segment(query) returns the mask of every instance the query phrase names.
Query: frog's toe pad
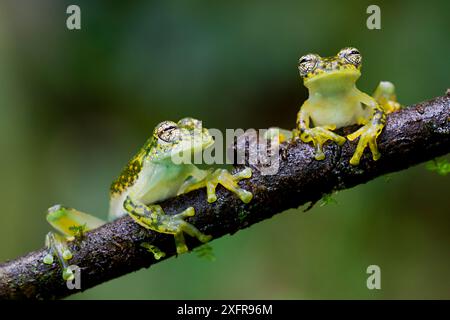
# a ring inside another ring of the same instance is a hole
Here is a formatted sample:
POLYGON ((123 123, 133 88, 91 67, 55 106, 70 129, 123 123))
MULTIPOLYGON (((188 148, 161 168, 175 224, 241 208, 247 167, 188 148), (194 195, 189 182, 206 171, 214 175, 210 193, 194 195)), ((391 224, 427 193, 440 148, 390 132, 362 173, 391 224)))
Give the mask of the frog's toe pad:
POLYGON ((199 237, 199 241, 203 242, 201 243, 206 243, 210 241, 212 238, 212 236, 210 235, 203 235, 203 234, 199 237))
POLYGON ((322 152, 316 152, 314 157, 316 158, 314 159, 321 161, 319 160, 324 160, 325 158, 325 154, 322 152))
POLYGON ((253 196, 253 194, 252 193, 248 191, 243 189, 239 189, 237 192, 238 196, 244 203, 248 203, 252 200, 253 196))
POLYGON ((161 253, 154 253, 154 258, 157 260, 159 260, 165 256, 165 253, 163 252, 159 252, 161 253))
POLYGON ((65 249, 64 248, 62 255, 62 256, 64 260, 68 260, 72 259, 73 256, 71 252, 69 251, 71 250, 65 249))
POLYGON ((237 180, 238 181, 243 180, 241 179, 246 179, 251 178, 252 174, 252 172, 251 168, 247 167, 245 169, 233 175, 237 180))
POLYGON ((337 137, 336 143, 340 146, 342 146, 346 141, 347 140, 343 137, 339 137, 338 139, 337 137))
POLYGON ((354 166, 360 165, 359 164, 360 162, 360 158, 354 156, 350 159, 349 163, 354 166))
POLYGON ((177 244, 176 246, 176 250, 178 255, 183 254, 189 251, 189 250, 186 244, 177 244))
POLYGON ((381 154, 378 150, 377 145, 376 147, 376 142, 371 142, 369 145, 372 155, 372 159, 375 161, 379 160, 381 156, 381 154))
POLYGON ((216 196, 215 192, 213 193, 208 193, 207 196, 207 201, 208 203, 212 203, 216 201, 217 200, 217 196, 216 196))
POLYGON ((352 133, 347 135, 347 139, 350 141, 354 141, 355 140, 363 134, 363 133, 367 130, 363 127, 361 128, 356 131, 352 133))
POLYGON ((47 253, 43 259, 44 264, 48 264, 49 265, 53 264, 54 260, 53 255, 49 253, 48 254, 47 253))
POLYGON ((74 279, 74 275, 73 271, 69 268, 64 268, 63 272, 63 276, 62 274, 64 280, 69 281, 73 280, 74 279))

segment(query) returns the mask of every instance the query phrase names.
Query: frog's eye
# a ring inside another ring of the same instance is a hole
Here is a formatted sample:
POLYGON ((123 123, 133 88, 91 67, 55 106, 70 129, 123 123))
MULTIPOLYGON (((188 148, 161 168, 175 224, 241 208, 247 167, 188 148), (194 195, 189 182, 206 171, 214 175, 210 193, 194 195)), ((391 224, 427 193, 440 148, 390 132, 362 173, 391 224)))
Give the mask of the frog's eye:
POLYGON ((180 129, 179 128, 176 123, 169 121, 165 121, 158 125, 158 126, 155 131, 156 136, 161 140, 164 142, 174 142, 180 139, 181 135, 180 129))
POLYGON ((356 66, 357 67, 359 67, 362 61, 362 57, 358 49, 349 47, 350 48, 345 48, 340 51, 338 55, 345 60, 350 63, 356 66))
POLYGON ((197 128, 201 128, 202 124, 203 123, 199 120, 193 118, 187 117, 188 118, 184 118, 179 121, 178 124, 181 128, 193 129, 197 128))
POLYGON ((318 55, 314 54, 308 54, 303 56, 299 59, 299 63, 298 67, 300 74, 300 76, 304 77, 315 69, 320 58, 318 55))

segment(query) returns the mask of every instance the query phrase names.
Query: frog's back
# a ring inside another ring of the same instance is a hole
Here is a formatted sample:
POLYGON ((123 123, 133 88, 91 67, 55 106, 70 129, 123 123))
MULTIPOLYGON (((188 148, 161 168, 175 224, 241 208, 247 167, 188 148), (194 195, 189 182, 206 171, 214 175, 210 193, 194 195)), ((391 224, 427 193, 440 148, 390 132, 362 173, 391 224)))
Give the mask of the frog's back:
POLYGON ((124 169, 121 174, 111 185, 109 219, 113 220, 126 214, 126 212, 123 207, 123 203, 128 195, 135 200, 147 205, 165 200, 176 195, 178 191, 190 174, 189 170, 190 166, 179 165, 175 165, 170 161, 160 161, 154 162, 138 154, 135 158, 134 157, 124 169))
POLYGON ((123 169, 121 173, 112 183, 110 187, 110 199, 109 216, 109 220, 113 220, 125 214, 125 210, 123 208, 123 202, 133 186, 136 184, 139 179, 140 173, 142 172, 145 153, 145 148, 142 148, 128 163, 123 169))

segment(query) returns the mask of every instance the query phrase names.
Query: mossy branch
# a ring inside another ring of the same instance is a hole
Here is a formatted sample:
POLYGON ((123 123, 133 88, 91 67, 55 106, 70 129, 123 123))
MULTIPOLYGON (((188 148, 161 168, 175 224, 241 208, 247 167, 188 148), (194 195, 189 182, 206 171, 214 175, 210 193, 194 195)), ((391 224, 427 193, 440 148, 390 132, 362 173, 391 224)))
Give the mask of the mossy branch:
MULTIPOLYGON (((215 238, 234 233, 290 208, 295 208, 309 202, 315 202, 325 194, 355 186, 387 173, 398 171, 427 160, 450 153, 450 95, 443 96, 409 107, 388 116, 387 124, 379 138, 379 149, 382 155, 381 159, 375 162, 370 157, 370 152, 367 150, 358 168, 349 165, 349 160, 355 150, 356 142, 347 142, 342 148, 330 143, 325 148, 326 158, 323 162, 314 160, 312 147, 306 143, 297 142, 282 145, 280 152, 281 156, 279 172, 275 175, 261 175, 255 167, 252 179, 241 181, 240 185, 254 193, 254 199, 248 204, 242 203, 237 197, 221 187, 217 189, 218 200, 212 204, 208 204, 205 197, 205 190, 198 190, 166 201, 161 204, 167 214, 175 214, 190 206, 195 208, 196 215, 187 220, 206 234, 211 234, 215 238)), ((154 244, 167 253, 166 259, 176 254, 173 236, 148 231, 135 223, 128 217, 124 217, 85 234, 83 241, 76 241, 70 244, 74 256, 70 263, 81 267, 81 289, 85 290, 107 281, 139 269, 148 267, 159 262, 139 244, 145 241, 154 244)), ((61 270, 57 262, 49 266, 41 262, 47 251, 43 248, 0 265, 0 299, 45 299, 66 297, 79 291, 68 289, 61 277, 61 270)), ((200 244, 188 237, 188 246, 192 249, 200 244)))

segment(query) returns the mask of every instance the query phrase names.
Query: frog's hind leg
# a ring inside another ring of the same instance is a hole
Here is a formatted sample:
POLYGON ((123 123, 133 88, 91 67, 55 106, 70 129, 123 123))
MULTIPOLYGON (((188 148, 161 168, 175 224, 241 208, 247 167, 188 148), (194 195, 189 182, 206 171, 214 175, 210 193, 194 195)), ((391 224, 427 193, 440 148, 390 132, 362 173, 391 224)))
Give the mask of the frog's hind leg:
MULTIPOLYGON (((208 242, 212 237, 202 233, 195 227, 184 220, 185 218, 194 216, 195 212, 193 207, 190 207, 178 214, 172 215, 166 215, 160 205, 146 205, 135 200, 133 200, 129 195, 124 202, 124 208, 135 221, 136 222, 147 229, 162 233, 170 234, 174 235, 175 242, 176 246, 177 254, 181 254, 188 251, 183 234, 184 231, 189 235, 195 237, 202 242, 208 242)), ((141 244, 151 251, 153 253, 156 259, 159 259, 164 253, 156 247, 147 243, 141 244)))
POLYGON ((382 107, 386 113, 394 112, 400 109, 401 107, 400 103, 398 103, 395 91, 395 87, 394 84, 388 81, 381 81, 375 90, 372 96, 382 107))
POLYGON ((46 245, 48 249, 47 255, 43 259, 44 264, 53 264, 55 255, 60 264, 63 271, 62 275, 64 280, 70 280, 74 277, 73 273, 70 269, 67 261, 72 258, 72 254, 68 248, 67 243, 64 238, 53 232, 49 232, 46 236, 46 245))
POLYGON ((86 213, 77 210, 72 208, 66 207, 60 205, 56 205, 48 209, 46 218, 50 225, 57 230, 68 237, 80 235, 80 233, 98 228, 106 222, 96 217, 86 213))
POLYGON ((177 252, 177 254, 180 254, 188 252, 189 250, 185 242, 185 238, 184 237, 183 232, 179 232, 174 234, 174 238, 177 252))
POLYGON ((64 237, 52 232, 49 232, 46 237, 46 245, 48 249, 48 253, 44 258, 44 263, 52 265, 55 256, 63 269, 63 277, 65 280, 73 278, 73 273, 68 267, 67 261, 72 258, 72 254, 68 247, 67 242, 74 239, 74 237, 82 237, 85 232, 96 228, 104 224, 104 221, 85 213, 76 210, 72 208, 68 208, 60 205, 56 205, 48 209, 46 219, 54 228, 64 234, 64 237))

